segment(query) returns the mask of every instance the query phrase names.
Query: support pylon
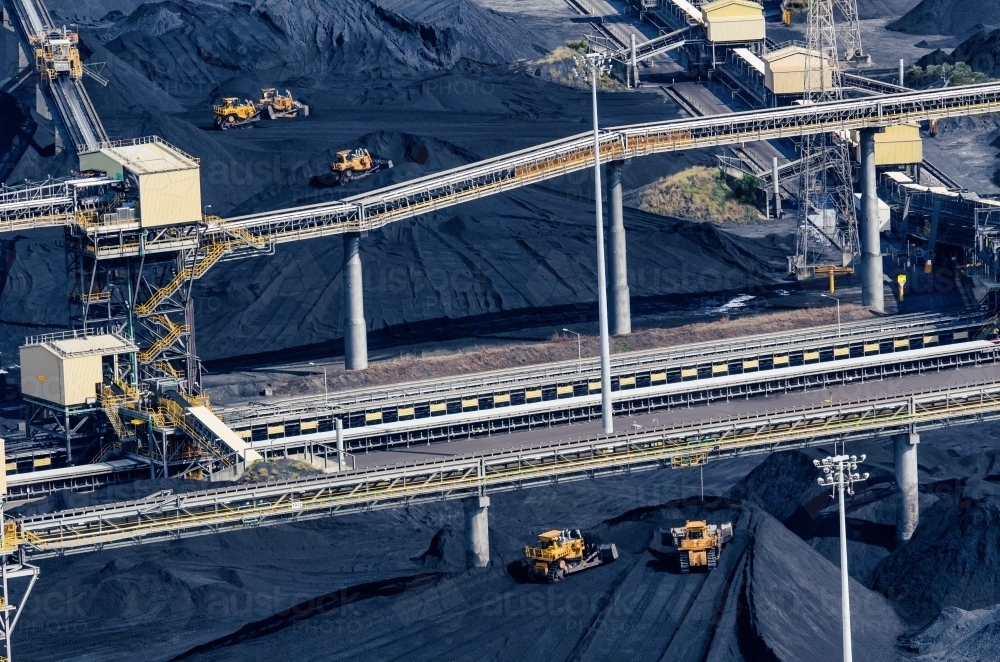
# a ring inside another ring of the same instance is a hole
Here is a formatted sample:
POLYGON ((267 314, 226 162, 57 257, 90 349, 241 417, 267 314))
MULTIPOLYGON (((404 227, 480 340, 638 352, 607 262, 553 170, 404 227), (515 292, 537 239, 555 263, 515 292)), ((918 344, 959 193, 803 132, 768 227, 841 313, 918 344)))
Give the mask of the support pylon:
MULTIPOLYGON (((794 270, 801 277, 807 277, 830 243, 840 252, 839 262, 846 267, 860 254, 853 194, 852 173, 846 140, 842 136, 818 135, 803 136, 801 144, 802 167, 800 177, 797 243, 794 270), (827 220, 827 209, 831 200, 838 217, 834 224, 827 220), (821 218, 817 224, 808 217, 816 213, 821 218)), ((809 7, 807 34, 807 54, 804 76, 804 102, 815 103, 842 99, 841 75, 833 10, 835 0, 812 0, 809 7)), ((856 48, 860 49, 859 35, 856 48)))

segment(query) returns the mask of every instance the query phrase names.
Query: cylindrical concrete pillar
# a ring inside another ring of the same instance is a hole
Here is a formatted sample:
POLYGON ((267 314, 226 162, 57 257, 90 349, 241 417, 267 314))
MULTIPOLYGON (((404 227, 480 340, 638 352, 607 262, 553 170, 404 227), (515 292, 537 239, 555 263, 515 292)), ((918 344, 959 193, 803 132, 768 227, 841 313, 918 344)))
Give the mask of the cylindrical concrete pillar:
POLYGON ((367 368, 368 363, 367 352, 366 325, 364 313, 362 267, 359 248, 360 233, 346 233, 344 237, 344 324, 345 368, 349 370, 358 370, 367 368))
POLYGON ((611 303, 610 330, 613 335, 625 335, 631 333, 630 304, 630 295, 627 276, 626 238, 623 217, 622 185, 621 178, 623 161, 613 161, 608 164, 608 177, 607 192, 610 214, 611 273, 612 271, 610 298, 611 303))
POLYGON ((773 191, 773 195, 775 211, 775 218, 781 218, 781 203, 780 188, 778 168, 778 159, 776 156, 772 158, 772 169, 773 191))
POLYGON ((464 499, 463 504, 465 512, 465 544, 467 567, 471 568, 484 567, 488 566, 490 557, 488 521, 488 508, 490 504, 490 497, 482 496, 464 499))
POLYGON ((883 275, 879 227, 878 202, 876 186, 875 136, 878 131, 862 129, 860 133, 862 176, 862 204, 859 235, 862 254, 862 304, 879 313, 884 312, 883 275))
POLYGON ((895 476, 899 491, 898 500, 896 538, 897 545, 907 542, 912 536, 919 522, 919 502, 917 448, 919 441, 919 434, 902 434, 894 436, 895 476))

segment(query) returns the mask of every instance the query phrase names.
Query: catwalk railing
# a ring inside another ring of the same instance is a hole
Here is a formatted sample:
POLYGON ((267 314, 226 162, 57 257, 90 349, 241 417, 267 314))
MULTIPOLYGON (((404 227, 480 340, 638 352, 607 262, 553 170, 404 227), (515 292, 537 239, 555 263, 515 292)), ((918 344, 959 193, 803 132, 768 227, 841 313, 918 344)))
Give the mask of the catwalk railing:
MULTIPOLYGON (((589 132, 334 202, 227 219, 228 227, 239 227, 270 242, 279 243, 335 234, 373 230, 398 221, 593 167, 595 154, 592 138, 589 132)), ((844 130, 893 125, 922 120, 1000 112, 1000 83, 921 92, 910 92, 863 99, 626 126, 605 130, 600 137, 600 160, 604 162, 674 151, 844 130)), ((210 225, 206 234, 224 232, 223 227, 210 225)), ((155 242, 146 244, 147 252, 158 250, 155 242)))
POLYGON ((1000 383, 990 382, 961 386, 711 419, 665 428, 553 442, 504 450, 492 450, 463 456, 262 485, 242 485, 182 494, 160 494, 144 499, 18 518, 18 533, 30 559, 164 541, 231 530, 520 489, 550 485, 554 483, 673 466, 689 466, 721 458, 874 437, 1000 418, 1000 383))
MULTIPOLYGON (((595 149, 589 132, 333 202, 205 222, 205 239, 223 239, 237 229, 270 245, 336 234, 374 230, 391 223, 582 170, 594 165, 595 149)), ((861 128, 888 126, 914 121, 1000 112, 1000 82, 818 104, 666 121, 608 129, 601 133, 599 159, 604 162, 667 152, 861 128)), ((124 257, 189 247, 190 239, 163 234, 140 241, 126 236, 109 242, 101 257, 124 257)), ((89 233, 119 237, 123 228, 94 226, 86 228, 89 233)))

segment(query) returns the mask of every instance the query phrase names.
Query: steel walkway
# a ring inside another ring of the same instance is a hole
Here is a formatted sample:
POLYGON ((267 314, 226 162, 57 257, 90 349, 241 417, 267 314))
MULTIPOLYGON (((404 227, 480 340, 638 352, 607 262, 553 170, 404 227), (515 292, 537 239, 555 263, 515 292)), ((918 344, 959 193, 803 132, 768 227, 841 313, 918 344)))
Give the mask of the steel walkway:
MULTIPOLYGON (((336 234, 374 230, 394 222, 593 167, 595 154, 591 133, 585 133, 337 201, 222 220, 207 219, 203 239, 223 241, 236 230, 259 239, 272 248, 276 244, 336 234)), ((819 133, 895 125, 915 121, 1000 112, 1000 83, 986 84, 898 94, 761 111, 751 111, 618 127, 605 130, 600 137, 600 160, 604 162, 661 153, 819 133)), ((198 245, 196 238, 163 234, 140 241, 127 235, 100 248, 102 258, 137 256, 144 253, 169 252, 198 245)), ((99 236, 120 237, 121 228, 87 227, 87 231, 99 236)), ((233 253, 261 254, 261 248, 248 244, 246 249, 234 248, 233 253)))
POLYGON ((467 455, 262 485, 242 485, 176 495, 162 493, 143 499, 15 519, 25 554, 33 559, 172 540, 239 529, 549 485, 556 483, 668 467, 690 466, 728 457, 877 437, 1000 418, 1000 381, 993 379, 980 383, 966 383, 929 389, 901 388, 895 394, 784 408, 778 402, 773 410, 695 420, 661 428, 543 443, 515 448, 485 450, 467 455))
MULTIPOLYGON (((869 362, 886 365, 904 360, 905 351, 932 348, 934 356, 941 357, 970 346, 968 339, 976 337, 988 318, 980 315, 927 318, 910 314, 900 319, 882 319, 812 328, 770 335, 764 334, 725 341, 699 343, 662 350, 634 352, 612 357, 612 390, 623 392, 658 386, 663 387, 683 383, 685 394, 712 387, 722 376, 737 380, 740 384, 776 379, 782 368, 811 365, 813 370, 838 372, 846 359, 867 357, 869 362)), ((391 385, 221 409, 218 413, 225 423, 250 442, 278 442, 284 438, 332 431, 335 417, 342 420, 349 439, 357 428, 376 429, 397 421, 427 419, 425 425, 443 425, 444 416, 477 410, 498 410, 535 401, 544 407, 571 406, 574 400, 599 388, 599 361, 594 357, 523 368, 391 385)), ((495 417, 507 416, 501 411, 494 411, 495 417)))

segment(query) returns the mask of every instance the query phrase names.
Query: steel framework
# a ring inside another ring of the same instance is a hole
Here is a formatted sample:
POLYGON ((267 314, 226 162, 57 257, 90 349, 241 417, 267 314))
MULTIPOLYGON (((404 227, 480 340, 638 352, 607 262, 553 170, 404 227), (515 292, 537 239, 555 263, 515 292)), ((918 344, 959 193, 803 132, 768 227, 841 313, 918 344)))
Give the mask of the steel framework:
POLYGON ((31 559, 172 540, 238 529, 548 485, 561 482, 675 466, 688 466, 716 459, 862 439, 882 437, 896 433, 1000 418, 1000 384, 990 382, 833 404, 825 404, 707 420, 663 429, 636 431, 463 456, 263 485, 243 485, 183 494, 159 493, 143 499, 15 519, 17 540, 31 559))
MULTIPOLYGON (((831 243, 840 253, 840 266, 847 266, 860 255, 860 250, 853 194, 853 180, 845 133, 821 134, 803 135, 800 145, 801 157, 798 210, 798 229, 794 264, 791 270, 806 277, 831 243), (832 224, 828 219, 829 204, 832 200, 836 218, 832 224), (817 236, 821 239, 817 246, 813 241, 817 236), (827 182, 833 179, 832 190, 827 182)), ((842 101, 843 82, 839 62, 836 30, 833 13, 834 0, 812 0, 809 5, 803 103, 807 104, 842 101)), ((854 0, 839 0, 838 5, 852 5, 854 0)), ((855 47, 860 51, 860 36, 855 47)))

